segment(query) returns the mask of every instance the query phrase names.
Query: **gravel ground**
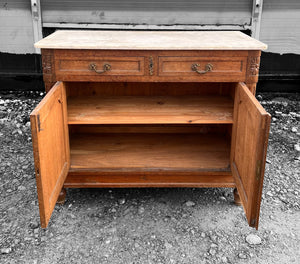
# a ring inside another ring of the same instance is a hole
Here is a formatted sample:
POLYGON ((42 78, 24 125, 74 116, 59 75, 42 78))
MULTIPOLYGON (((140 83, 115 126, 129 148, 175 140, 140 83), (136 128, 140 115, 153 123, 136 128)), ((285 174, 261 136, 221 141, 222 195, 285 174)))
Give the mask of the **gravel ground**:
POLYGON ((300 241, 300 203, 299 199, 300 185, 300 94, 258 94, 257 98, 272 116, 272 120, 259 227, 258 231, 248 226, 242 207, 235 206, 231 189, 222 188, 198 189, 189 188, 175 189, 162 188, 136 189, 68 189, 66 204, 60 206, 56 206, 47 229, 40 229, 30 131, 29 114, 45 94, 34 92, 1 92, 0 97, 0 176, 0 263, 175 263, 300 263, 299 245, 300 241))

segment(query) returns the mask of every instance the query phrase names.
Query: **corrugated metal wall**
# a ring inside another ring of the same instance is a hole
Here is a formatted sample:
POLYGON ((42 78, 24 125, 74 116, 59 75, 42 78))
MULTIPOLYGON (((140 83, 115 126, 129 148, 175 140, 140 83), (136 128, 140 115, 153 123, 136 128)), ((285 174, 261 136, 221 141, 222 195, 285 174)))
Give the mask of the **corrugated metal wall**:
MULTIPOLYGON (((31 10, 31 0, 0 0, 0 89, 41 89, 42 85, 41 66, 40 56, 34 48, 34 39, 40 39, 41 26, 40 13, 42 18, 44 33, 46 35, 59 28, 75 28, 87 29, 92 28, 131 29, 187 29, 242 30, 246 29, 259 28, 259 23, 253 22, 252 17, 253 0, 120 0, 40 0, 42 12, 34 12, 35 20, 33 20, 31 10)), ((273 90, 277 84, 277 89, 285 89, 288 80, 291 86, 298 90, 300 77, 300 18, 300 0, 264 0, 259 38, 269 46, 268 50, 262 54, 260 77, 260 83, 264 82, 263 86, 265 90, 273 90), (283 81, 285 86, 281 86, 278 80, 283 81)))
POLYGON ((252 4, 251 0, 242 1, 238 0, 212 0, 208 1, 194 0, 125 0, 112 0, 108 1, 102 0, 89 0, 85 1, 79 0, 41 0, 43 22, 50 23, 64 22, 67 23, 91 23, 136 24, 149 24, 153 25, 162 24, 178 24, 231 25, 235 24, 244 25, 250 25, 251 19, 252 4))
MULTIPOLYGON (((79 23, 102 24, 114 24, 124 25, 128 24, 163 25, 228 25, 228 29, 237 25, 251 27, 252 0, 230 0, 226 1, 222 0, 160 0, 112 0, 108 1, 100 0, 41 0, 42 12, 42 18, 44 25, 48 25, 52 23, 74 23, 75 25, 79 23)), ((268 44, 268 52, 281 53, 291 53, 300 54, 300 0, 288 0, 284 1, 272 0, 265 0, 263 4, 263 8, 260 35, 260 40, 268 44)), ((0 0, 0 52, 21 53, 35 53, 33 45, 34 41, 32 23, 30 0, 12 0, 6 1, 0 0)))
POLYGON ((300 54, 300 0, 288 0, 284 1, 272 0, 265 0, 263 6, 262 19, 261 23, 260 40, 268 44, 268 52, 280 53, 293 53, 300 54))
POLYGON ((33 31, 31 15, 31 9, 30 0, 14 0, 4 1, 0 0, 0 52, 21 53, 34 53, 35 51, 33 44, 33 31))

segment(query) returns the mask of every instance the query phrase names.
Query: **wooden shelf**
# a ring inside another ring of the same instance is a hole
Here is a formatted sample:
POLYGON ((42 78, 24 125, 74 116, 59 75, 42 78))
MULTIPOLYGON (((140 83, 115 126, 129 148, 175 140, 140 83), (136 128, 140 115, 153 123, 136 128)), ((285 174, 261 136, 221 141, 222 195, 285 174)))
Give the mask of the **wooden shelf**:
POLYGON ((68 124, 229 124, 233 123, 233 100, 228 96, 102 96, 72 97, 68 98, 68 124))
POLYGON ((148 133, 126 133, 122 134, 116 133, 112 134, 106 133, 101 133, 97 134, 71 134, 70 139, 71 171, 81 171, 114 172, 186 172, 208 172, 221 171, 226 172, 230 171, 229 165, 230 151, 230 141, 223 134, 190 134, 186 133, 182 134, 169 133, 165 134, 148 133))

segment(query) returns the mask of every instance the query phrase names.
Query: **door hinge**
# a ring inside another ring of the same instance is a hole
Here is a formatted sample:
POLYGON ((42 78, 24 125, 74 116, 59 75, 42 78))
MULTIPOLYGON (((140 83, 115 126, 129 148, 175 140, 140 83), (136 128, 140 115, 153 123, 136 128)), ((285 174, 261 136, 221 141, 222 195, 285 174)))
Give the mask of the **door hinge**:
POLYGON ((258 160, 256 166, 256 180, 258 180, 259 182, 261 175, 261 171, 262 161, 260 160, 258 160))
POLYGON ((41 126, 40 116, 38 113, 37 118, 38 132, 42 131, 41 126))

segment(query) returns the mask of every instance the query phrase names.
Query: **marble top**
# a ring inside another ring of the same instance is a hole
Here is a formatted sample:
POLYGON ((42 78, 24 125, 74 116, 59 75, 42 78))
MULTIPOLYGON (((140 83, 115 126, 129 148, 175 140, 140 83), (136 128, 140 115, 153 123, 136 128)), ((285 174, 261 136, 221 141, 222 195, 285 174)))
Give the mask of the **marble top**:
POLYGON ((265 50, 267 45, 238 31, 107 31, 59 30, 34 44, 35 48, 58 49, 93 49, 110 50, 114 49, 123 50, 265 50))

